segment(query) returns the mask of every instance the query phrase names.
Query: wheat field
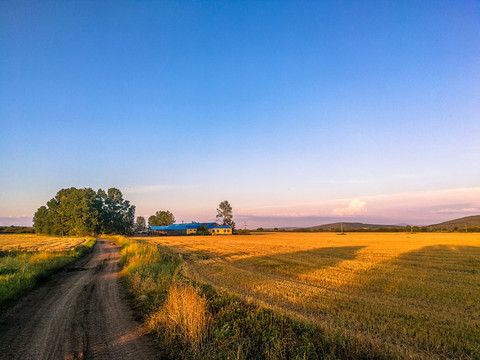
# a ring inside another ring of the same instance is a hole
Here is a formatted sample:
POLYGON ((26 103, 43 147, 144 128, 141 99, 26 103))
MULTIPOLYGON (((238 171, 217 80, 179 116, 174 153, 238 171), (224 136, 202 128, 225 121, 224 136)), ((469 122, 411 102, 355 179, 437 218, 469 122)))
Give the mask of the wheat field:
POLYGON ((58 252, 62 252, 72 250, 88 241, 88 239, 75 237, 70 238, 66 237, 60 237, 40 236, 33 234, 2 234, 0 237, 0 251, 21 251, 58 252))
POLYGON ((166 245, 183 256, 186 274, 199 281, 210 284, 285 314, 314 323, 333 337, 346 336, 356 346, 379 353, 388 352, 403 358, 480 358, 480 253, 480 236, 476 234, 444 233, 350 233, 344 236, 331 233, 267 233, 247 236, 149 237, 147 241, 166 245))
POLYGON ((17 298, 30 289, 37 283, 38 279, 43 278, 73 261, 77 258, 90 252, 95 242, 94 238, 65 238, 59 237, 39 236, 31 234, 2 234, 0 237, 0 309, 4 304, 17 298))

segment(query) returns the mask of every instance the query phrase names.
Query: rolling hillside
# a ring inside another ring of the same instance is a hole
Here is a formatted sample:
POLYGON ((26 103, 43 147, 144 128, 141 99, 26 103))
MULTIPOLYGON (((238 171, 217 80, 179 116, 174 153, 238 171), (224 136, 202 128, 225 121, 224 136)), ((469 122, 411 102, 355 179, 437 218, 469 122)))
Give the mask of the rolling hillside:
POLYGON ((355 222, 335 222, 337 223, 332 223, 321 225, 305 228, 312 231, 325 230, 339 229, 343 226, 343 230, 375 230, 381 228, 403 228, 403 226, 391 225, 367 224, 355 222))
POLYGON ((429 226, 437 230, 444 229, 465 228, 466 225, 470 228, 476 227, 480 227, 480 215, 476 215, 474 216, 470 216, 452 220, 444 222, 437 224, 433 224, 429 226))
MULTIPOLYGON (((340 229, 342 225, 344 231, 352 230, 356 231, 361 230, 377 230, 382 228, 397 229, 405 228, 405 226, 395 225, 368 224, 356 222, 337 222, 304 228, 301 230, 318 231, 327 231, 340 229)), ((466 225, 469 228, 480 228, 480 215, 475 215, 456 219, 436 224, 428 225, 427 227, 432 230, 460 230, 465 229, 466 225)), ((284 228, 281 230, 298 230, 294 228, 284 228)))

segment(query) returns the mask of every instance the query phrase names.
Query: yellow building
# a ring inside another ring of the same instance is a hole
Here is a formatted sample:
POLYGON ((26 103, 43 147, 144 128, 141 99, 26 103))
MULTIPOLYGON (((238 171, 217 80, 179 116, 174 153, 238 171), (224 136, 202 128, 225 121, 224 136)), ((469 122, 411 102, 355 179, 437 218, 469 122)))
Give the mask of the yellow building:
POLYGON ((209 231, 212 235, 231 235, 232 233, 232 228, 229 226, 223 225, 220 225, 210 228, 207 227, 209 231))
POLYGON ((174 224, 166 226, 150 226, 149 233, 153 235, 192 235, 197 234, 198 228, 205 225, 208 231, 211 235, 232 235, 232 227, 225 225, 219 225, 216 223, 193 223, 181 224, 174 224))

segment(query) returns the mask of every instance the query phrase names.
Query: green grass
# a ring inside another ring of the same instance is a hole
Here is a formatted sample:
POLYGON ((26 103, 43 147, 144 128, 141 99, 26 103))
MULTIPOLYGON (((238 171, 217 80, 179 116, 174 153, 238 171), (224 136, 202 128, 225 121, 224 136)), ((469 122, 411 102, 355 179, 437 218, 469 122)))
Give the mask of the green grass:
POLYGON ((85 255, 91 251, 95 243, 95 239, 91 239, 72 250, 59 252, 31 251, 26 252, 22 251, 0 251, 0 308, 4 307, 13 300, 17 298, 36 285, 39 281, 73 261, 85 255))
POLYGON ((155 245, 139 242, 132 242, 122 236, 108 236, 107 238, 116 242, 116 244, 122 248, 120 264, 123 268, 121 273, 123 284, 131 295, 132 305, 138 316, 142 317, 152 312, 162 305, 166 299, 168 290, 181 263, 181 258, 167 248, 160 245, 155 245))

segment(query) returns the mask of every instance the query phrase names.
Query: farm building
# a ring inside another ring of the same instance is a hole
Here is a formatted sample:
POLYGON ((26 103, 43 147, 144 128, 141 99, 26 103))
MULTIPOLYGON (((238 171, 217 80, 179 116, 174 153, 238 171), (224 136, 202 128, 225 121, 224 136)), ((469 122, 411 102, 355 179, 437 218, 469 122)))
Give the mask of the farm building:
POLYGON ((200 223, 192 222, 194 223, 178 224, 174 224, 167 226, 149 226, 149 235, 163 235, 172 236, 191 235, 196 234, 199 227, 205 224, 210 234, 215 235, 225 235, 232 234, 232 227, 225 225, 220 225, 216 223, 200 223))

